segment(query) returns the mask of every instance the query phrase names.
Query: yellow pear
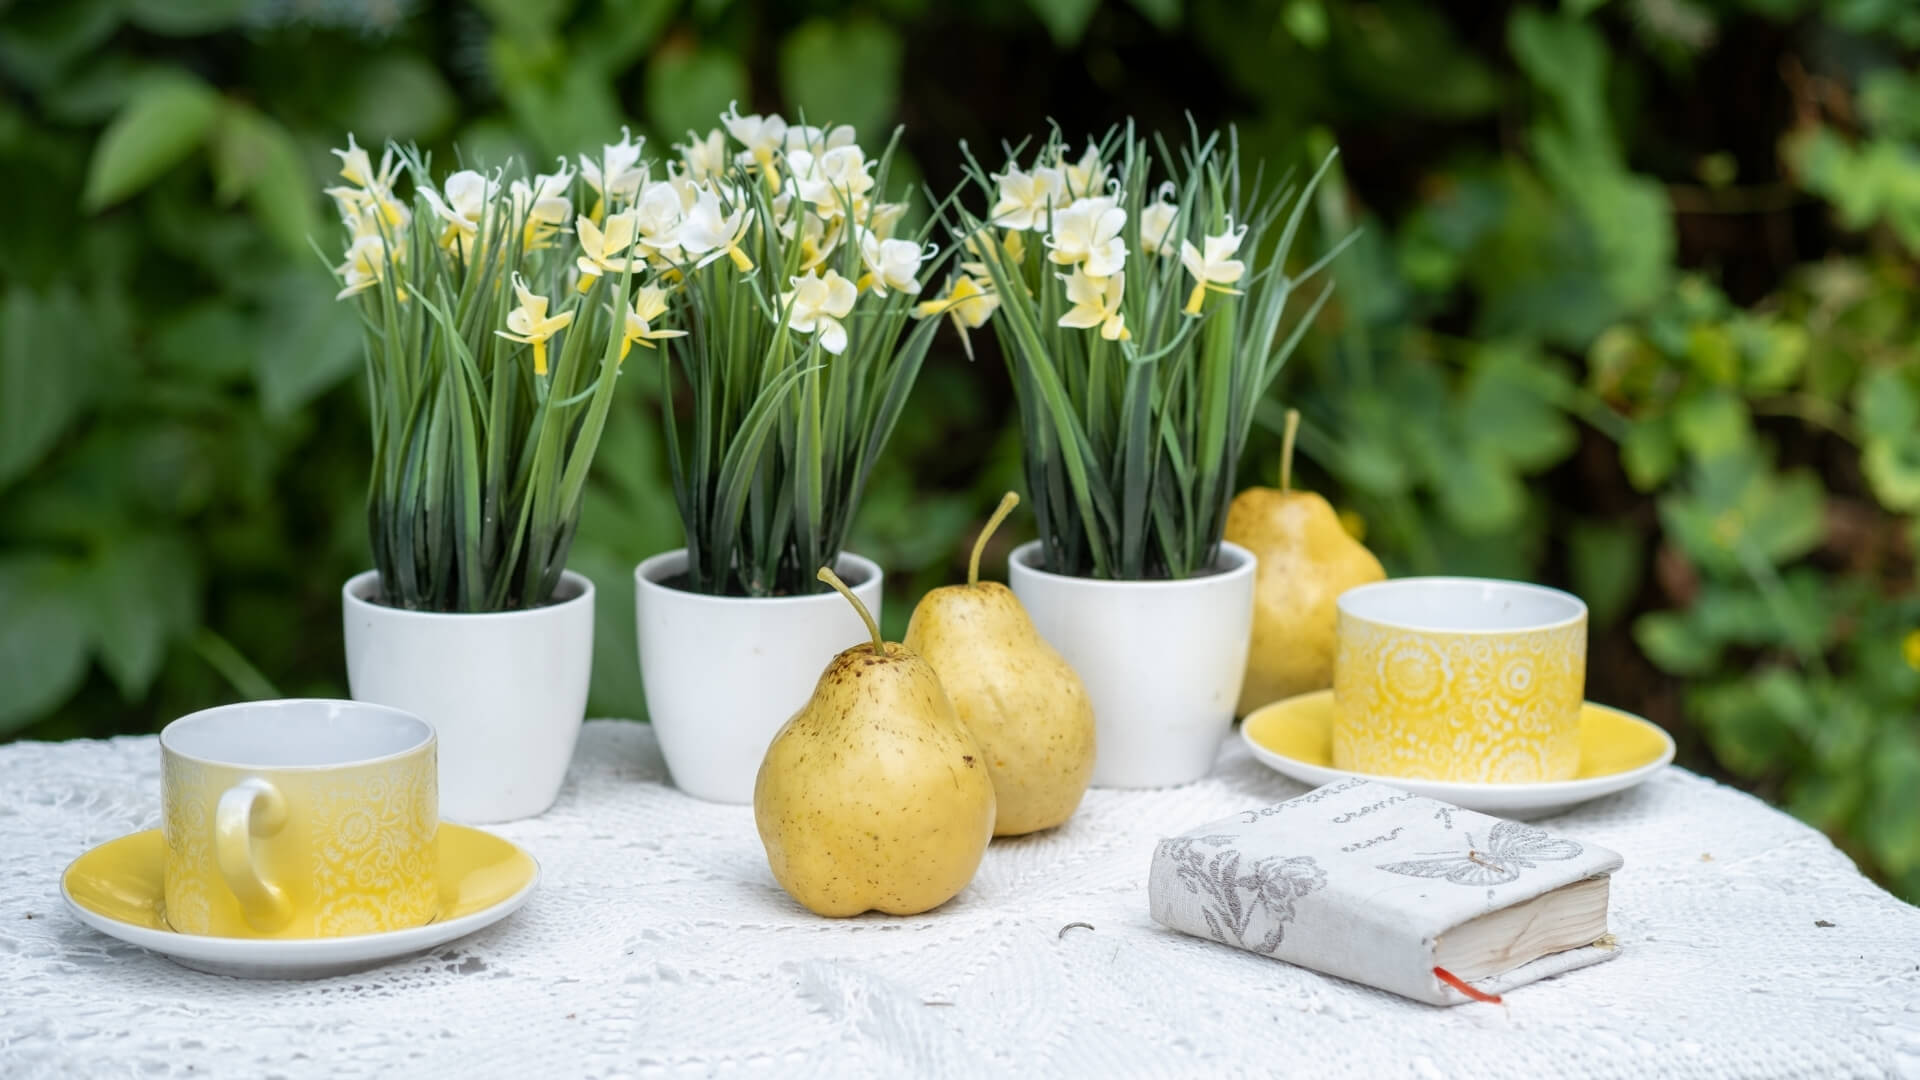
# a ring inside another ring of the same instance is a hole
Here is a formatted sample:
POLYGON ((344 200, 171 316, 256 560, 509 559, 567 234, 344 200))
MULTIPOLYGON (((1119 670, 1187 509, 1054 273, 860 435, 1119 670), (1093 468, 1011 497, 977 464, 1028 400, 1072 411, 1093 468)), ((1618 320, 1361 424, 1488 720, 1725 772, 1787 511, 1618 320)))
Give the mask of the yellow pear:
POLYGON ((1092 705, 1077 673, 1039 633, 1014 593, 1002 583, 978 581, 980 555, 990 535, 1019 501, 1010 491, 980 533, 971 554, 967 584, 937 588, 926 594, 915 608, 905 638, 906 647, 924 659, 938 675, 958 715, 984 751, 999 808, 995 836, 1020 835, 1062 824, 1074 813, 1087 787, 1095 759, 1095 732, 1092 705))
POLYGON ((821 916, 853 916, 869 910, 911 915, 935 908, 957 894, 973 877, 994 831, 995 797, 982 750, 957 716, 933 669, 903 645, 884 641, 870 613, 831 570, 823 568, 818 576, 848 598, 865 621, 873 640, 842 651, 825 669, 810 699, 776 734, 757 774, 754 798, 755 821, 775 879, 801 904, 821 916))
POLYGON ((1344 530, 1333 508, 1319 495, 1290 489, 1291 458, 1299 417, 1296 410, 1287 411, 1279 490, 1257 487, 1239 493, 1229 506, 1224 539, 1250 549, 1257 557, 1254 620, 1247 669, 1238 706, 1241 715, 1277 700, 1331 686, 1338 598, 1346 589, 1386 577, 1378 558, 1344 530))

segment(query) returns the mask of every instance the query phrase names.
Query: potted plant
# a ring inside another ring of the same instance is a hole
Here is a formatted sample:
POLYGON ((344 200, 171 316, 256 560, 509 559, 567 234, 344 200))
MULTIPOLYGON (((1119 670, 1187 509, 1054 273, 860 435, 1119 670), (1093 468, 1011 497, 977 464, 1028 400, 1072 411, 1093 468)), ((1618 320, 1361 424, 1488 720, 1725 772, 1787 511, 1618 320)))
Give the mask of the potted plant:
POLYGON ((647 706, 668 768, 681 790, 715 802, 750 803, 757 769, 775 732, 809 697, 822 668, 865 630, 851 607, 815 579, 820 566, 833 566, 877 616, 883 595, 881 567, 842 549, 864 488, 919 372, 935 325, 911 326, 921 279, 938 250, 926 242, 932 223, 906 229, 907 203, 885 201, 897 134, 877 160, 856 143, 852 128, 789 124, 778 115, 740 115, 736 107, 705 138, 692 137, 658 179, 643 184, 635 211, 637 235, 678 239, 641 244, 652 268, 683 280, 673 299, 676 320, 690 331, 661 352, 661 402, 674 488, 687 546, 650 558, 636 567, 636 619, 647 706))
POLYGON ((589 196, 601 216, 633 199, 637 145, 626 139, 599 158, 531 177, 515 163, 489 173, 463 169, 435 182, 427 158, 389 146, 376 169, 350 136, 334 197, 346 231, 345 258, 334 270, 363 324, 373 443, 368 519, 375 568, 346 582, 343 593, 349 685, 354 698, 398 707, 425 717, 439 732, 441 814, 456 821, 493 822, 539 814, 557 797, 583 719, 592 651, 594 589, 586 577, 564 570, 592 458, 605 424, 622 361, 631 349, 679 332, 662 328, 666 285, 644 265, 619 259, 591 216, 575 216, 575 198, 589 196))
POLYGON ((1023 166, 1016 152, 996 175, 967 153, 969 180, 989 204, 984 217, 959 207, 956 222, 970 257, 944 294, 963 327, 991 319, 1013 380, 1024 438, 1022 463, 1041 538, 1013 552, 1010 583, 1041 632, 1083 677, 1095 709, 1098 752, 1093 784, 1152 788, 1204 777, 1232 721, 1250 637, 1254 557, 1221 537, 1254 410, 1329 293, 1323 288, 1290 327, 1283 326, 1290 299, 1339 249, 1293 275, 1286 268, 1288 250, 1324 167, 1302 187, 1243 176, 1236 139, 1195 133, 1179 153, 1136 134, 1129 124, 1074 155, 1056 132, 1023 166))

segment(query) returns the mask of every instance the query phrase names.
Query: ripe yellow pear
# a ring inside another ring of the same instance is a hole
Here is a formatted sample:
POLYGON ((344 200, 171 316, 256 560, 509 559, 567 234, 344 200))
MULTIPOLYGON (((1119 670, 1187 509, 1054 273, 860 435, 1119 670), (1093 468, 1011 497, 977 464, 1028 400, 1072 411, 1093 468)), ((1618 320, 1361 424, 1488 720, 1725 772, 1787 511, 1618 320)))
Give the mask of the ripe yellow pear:
POLYGON ((1384 579, 1385 571, 1375 556, 1344 530, 1333 508, 1319 494, 1293 491, 1290 486, 1291 457, 1299 416, 1291 409, 1286 418, 1280 490, 1256 487, 1239 493, 1230 505, 1224 537, 1257 555, 1254 620, 1247 669, 1237 711, 1242 715, 1276 700, 1331 686, 1338 598, 1347 588, 1384 579))
POLYGON ((1094 713, 1079 675, 1039 633, 1014 593, 1002 583, 978 581, 980 555, 990 535, 1019 501, 1010 491, 985 526, 972 549, 967 584, 930 590, 914 609, 905 638, 907 648, 925 660, 938 675, 958 715, 984 751, 999 807, 995 836, 1021 835, 1061 824, 1075 812, 1091 778, 1095 756, 1094 713))
POLYGON ((956 715, 933 669, 901 644, 885 642, 869 611, 828 568, 817 575, 854 603, 873 638, 840 653, 825 669, 810 699, 775 735, 757 775, 754 798, 755 821, 776 881, 801 904, 821 916, 853 916, 869 910, 911 915, 933 909, 957 894, 973 878, 993 833, 996 801, 982 750, 956 715))

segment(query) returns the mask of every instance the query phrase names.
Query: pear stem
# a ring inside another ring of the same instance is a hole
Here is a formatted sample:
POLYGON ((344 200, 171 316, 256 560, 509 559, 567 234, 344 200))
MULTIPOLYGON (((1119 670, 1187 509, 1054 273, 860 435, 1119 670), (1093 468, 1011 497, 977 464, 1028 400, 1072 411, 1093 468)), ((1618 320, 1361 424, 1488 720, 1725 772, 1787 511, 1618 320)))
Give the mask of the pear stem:
POLYGON ((969 564, 967 584, 971 586, 978 584, 979 564, 985 545, 992 534, 1020 501, 1016 492, 1008 491, 980 532, 972 549, 969 564))
POLYGON ((1289 408, 1285 415, 1282 454, 1280 466, 1280 486, 1282 494, 1290 493, 1291 470, 1295 441, 1301 416, 1298 410, 1289 408))
POLYGON ((830 567, 823 567, 818 571, 817 579, 831 586, 850 602, 866 625, 872 637, 873 650, 876 655, 886 657, 885 642, 878 626, 867 607, 835 573, 830 567))

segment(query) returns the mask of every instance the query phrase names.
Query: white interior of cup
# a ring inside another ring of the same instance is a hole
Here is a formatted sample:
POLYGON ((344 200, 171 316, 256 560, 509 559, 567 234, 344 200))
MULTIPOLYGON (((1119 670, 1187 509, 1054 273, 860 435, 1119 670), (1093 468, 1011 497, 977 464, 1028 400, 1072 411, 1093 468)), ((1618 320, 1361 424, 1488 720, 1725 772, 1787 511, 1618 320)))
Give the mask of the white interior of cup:
POLYGON ((205 762, 241 767, 266 768, 322 767, 375 761, 413 751, 433 739, 433 728, 422 719, 402 710, 359 702, 315 699, 242 703, 209 709, 175 720, 162 731, 161 742, 168 751, 205 762))
POLYGON ((1536 631, 1564 625, 1585 617, 1587 610, 1583 601, 1561 590, 1526 583, 1472 578, 1404 578, 1358 586, 1342 594, 1337 601, 1340 610, 1350 616, 1400 628, 1444 632, 1536 631))

